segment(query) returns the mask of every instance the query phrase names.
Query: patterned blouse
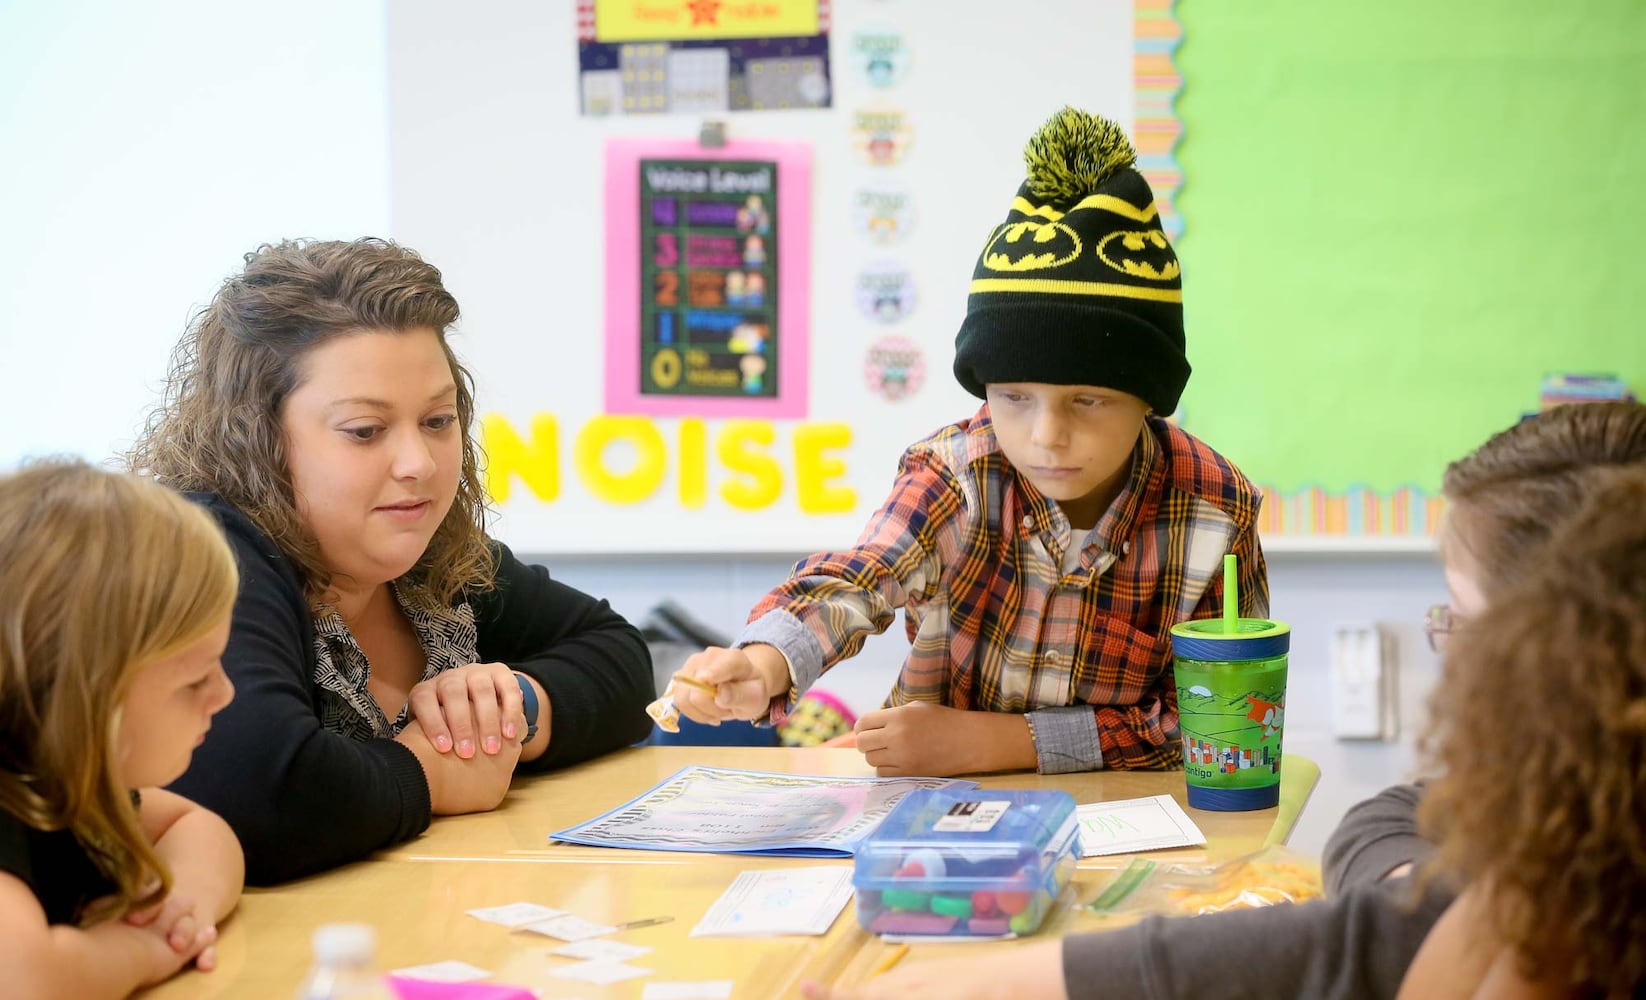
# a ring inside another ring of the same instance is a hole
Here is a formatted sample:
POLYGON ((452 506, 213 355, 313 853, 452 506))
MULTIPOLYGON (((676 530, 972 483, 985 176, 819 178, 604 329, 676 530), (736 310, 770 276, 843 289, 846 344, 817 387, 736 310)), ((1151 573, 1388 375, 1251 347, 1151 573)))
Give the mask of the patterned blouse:
MULTIPOLYGON (((408 704, 391 723, 367 687, 371 669, 368 659, 339 613, 326 605, 314 616, 315 680, 320 690, 319 714, 324 728, 362 742, 373 739, 391 739, 401 732, 410 719, 408 704)), ((426 663, 421 680, 427 680, 442 672, 478 661, 478 641, 474 612, 469 604, 441 605, 423 585, 404 579, 392 582, 390 587, 424 650, 426 663)))

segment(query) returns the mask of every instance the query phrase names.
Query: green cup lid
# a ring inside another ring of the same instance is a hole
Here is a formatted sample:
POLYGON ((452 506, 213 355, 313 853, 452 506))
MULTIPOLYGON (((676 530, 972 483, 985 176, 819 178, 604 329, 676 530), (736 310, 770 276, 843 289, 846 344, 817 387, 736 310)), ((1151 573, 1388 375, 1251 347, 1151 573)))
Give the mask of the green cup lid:
POLYGON ((1171 630, 1173 635, 1208 641, 1238 641, 1265 638, 1289 634, 1291 628, 1286 623, 1267 619, 1249 618, 1239 618, 1234 621, 1235 629, 1229 632, 1227 622, 1221 618, 1195 619, 1175 625, 1171 630))

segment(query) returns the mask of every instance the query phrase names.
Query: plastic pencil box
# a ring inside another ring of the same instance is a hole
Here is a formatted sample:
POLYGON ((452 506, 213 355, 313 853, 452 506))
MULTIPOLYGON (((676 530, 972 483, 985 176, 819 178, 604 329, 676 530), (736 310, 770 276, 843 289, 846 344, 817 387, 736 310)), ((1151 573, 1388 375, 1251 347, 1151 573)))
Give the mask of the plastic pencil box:
POLYGON ((909 793, 855 850, 854 877, 857 919, 862 927, 876 934, 952 936, 1025 935, 1036 931, 1071 878, 1080 850, 1074 798, 1062 791, 973 790, 919 790, 909 793))

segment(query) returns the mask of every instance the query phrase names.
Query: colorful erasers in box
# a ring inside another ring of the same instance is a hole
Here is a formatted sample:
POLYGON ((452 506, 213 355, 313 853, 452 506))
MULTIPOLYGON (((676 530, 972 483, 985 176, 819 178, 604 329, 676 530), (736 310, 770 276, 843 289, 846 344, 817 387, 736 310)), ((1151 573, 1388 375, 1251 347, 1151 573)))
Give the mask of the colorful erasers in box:
POLYGON ((1078 828, 1073 797, 1061 791, 919 790, 909 793, 855 851, 856 912, 861 926, 876 934, 957 936, 1025 935, 1036 931, 1071 877, 1079 852, 1078 828))

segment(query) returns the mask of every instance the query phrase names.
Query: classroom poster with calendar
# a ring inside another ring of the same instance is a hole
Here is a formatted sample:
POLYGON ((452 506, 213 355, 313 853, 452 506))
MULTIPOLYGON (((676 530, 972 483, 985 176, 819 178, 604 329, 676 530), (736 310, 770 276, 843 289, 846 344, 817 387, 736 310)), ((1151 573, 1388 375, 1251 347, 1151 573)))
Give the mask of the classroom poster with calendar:
POLYGON ((581 113, 590 116, 658 114, 719 114, 742 111, 822 109, 831 106, 830 0, 577 0, 579 90, 581 113))
POLYGON ((737 143, 710 149, 691 142, 614 141, 607 154, 606 412, 666 416, 805 417, 809 299, 810 150, 801 144, 737 143))

